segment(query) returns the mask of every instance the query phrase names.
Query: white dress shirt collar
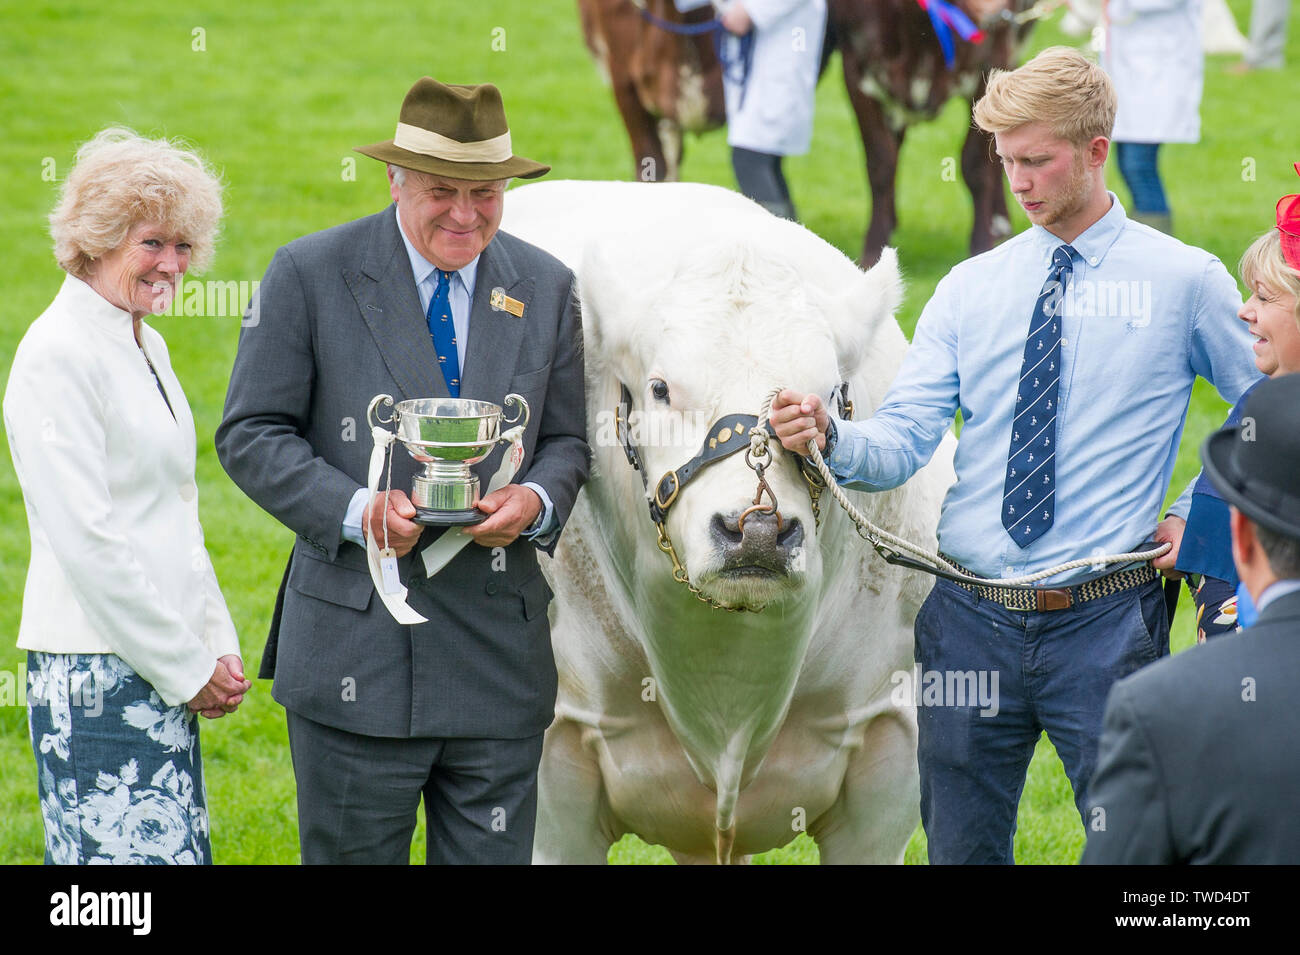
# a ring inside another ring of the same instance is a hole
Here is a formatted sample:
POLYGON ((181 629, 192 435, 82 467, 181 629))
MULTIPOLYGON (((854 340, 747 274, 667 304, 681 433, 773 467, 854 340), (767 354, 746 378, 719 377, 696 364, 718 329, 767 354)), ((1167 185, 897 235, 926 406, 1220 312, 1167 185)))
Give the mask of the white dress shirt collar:
MULTIPOLYGON (((399 228, 399 233, 405 246, 417 287, 423 286, 430 277, 436 266, 423 257, 415 248, 406 234, 395 203, 393 209, 399 228)), ((471 302, 473 298, 480 254, 469 263, 454 273, 459 276, 471 302)))
MULTIPOLYGON (((1070 243, 1081 260, 1091 267, 1099 266, 1110 249, 1123 231, 1128 220, 1125 210, 1115 193, 1107 192, 1111 202, 1109 210, 1070 243)), ((1046 264, 1050 267, 1052 252, 1063 243, 1060 238, 1041 226, 1030 227, 1036 241, 1042 248, 1046 264)))

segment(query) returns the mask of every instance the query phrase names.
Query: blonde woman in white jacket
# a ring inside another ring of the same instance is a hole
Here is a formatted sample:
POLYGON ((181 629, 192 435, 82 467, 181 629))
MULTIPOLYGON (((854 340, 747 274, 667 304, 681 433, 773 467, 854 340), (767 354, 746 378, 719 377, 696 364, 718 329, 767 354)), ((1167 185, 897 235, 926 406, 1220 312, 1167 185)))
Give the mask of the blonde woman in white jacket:
POLYGON ((28 654, 28 712, 45 833, 46 863, 211 863, 211 852, 197 725, 199 713, 213 719, 235 711, 247 689, 237 636, 205 548, 198 517, 193 419, 162 339, 143 319, 167 308, 187 267, 208 261, 221 213, 220 183, 199 157, 164 140, 146 140, 123 128, 104 130, 80 149, 50 220, 58 264, 68 273, 52 304, 29 328, 17 350, 3 403, 5 425, 26 508, 32 547, 18 643, 28 654))

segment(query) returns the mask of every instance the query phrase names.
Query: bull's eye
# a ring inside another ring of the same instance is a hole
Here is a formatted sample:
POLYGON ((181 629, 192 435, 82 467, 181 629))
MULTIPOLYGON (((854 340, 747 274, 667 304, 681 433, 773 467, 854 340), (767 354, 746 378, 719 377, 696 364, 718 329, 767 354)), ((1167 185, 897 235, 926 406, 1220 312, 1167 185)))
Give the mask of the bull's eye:
POLYGON ((661 379, 651 379, 651 393, 656 400, 667 404, 669 400, 669 388, 666 382, 661 379))

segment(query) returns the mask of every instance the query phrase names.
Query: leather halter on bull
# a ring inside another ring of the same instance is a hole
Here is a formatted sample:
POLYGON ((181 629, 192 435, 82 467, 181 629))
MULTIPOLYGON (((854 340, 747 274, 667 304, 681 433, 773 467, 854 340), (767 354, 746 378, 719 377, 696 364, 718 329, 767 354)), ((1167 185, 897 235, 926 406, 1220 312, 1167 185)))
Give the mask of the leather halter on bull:
MULTIPOLYGON (((677 554, 666 526, 668 512, 683 488, 704 468, 736 453, 744 452, 746 464, 755 472, 758 485, 752 504, 740 515, 739 524, 742 533, 746 517, 756 512, 776 515, 778 531, 784 523, 776 496, 763 475, 772 460, 768 444, 772 436, 756 414, 727 414, 711 424, 699 452, 687 462, 664 473, 651 490, 649 479, 638 448, 632 441, 629 421, 633 397, 626 385, 621 385, 620 401, 615 411, 616 433, 630 465, 640 474, 648 499, 650 516, 657 530, 659 547, 671 560, 674 580, 684 585, 700 600, 717 609, 740 612, 751 608, 727 606, 705 595, 690 581, 688 573, 677 554)), ((815 524, 820 524, 820 498, 826 487, 825 481, 810 462, 800 457, 801 472, 808 485, 815 524)), ((840 417, 852 418, 853 404, 847 398, 848 383, 844 382, 836 391, 840 417)))
MULTIPOLYGON (((887 563, 920 571, 960 583, 1017 591, 1035 591, 1034 583, 1076 568, 1152 560, 1168 552, 1173 545, 1165 543, 1148 550, 1119 554, 1092 556, 1062 563, 1031 574, 1008 578, 984 578, 969 574, 939 554, 930 552, 875 525, 856 509, 839 486, 813 440, 807 444, 807 456, 800 459, 811 463, 832 495, 853 522, 858 533, 887 563)), ((777 388, 768 393, 759 415, 760 420, 769 421, 773 402, 783 389, 777 388)))
MULTIPOLYGON (((751 608, 727 606, 703 594, 691 581, 677 554, 666 527, 667 512, 684 488, 705 466, 744 450, 746 462, 756 473, 759 485, 752 505, 741 516, 742 528, 744 517, 756 511, 776 514, 779 528, 782 520, 775 495, 763 476, 772 459, 768 445, 773 436, 767 426, 773 401, 782 389, 774 389, 767 395, 759 415, 729 414, 711 424, 700 451, 686 463, 665 473, 656 483, 652 494, 640 453, 631 440, 629 425, 632 397, 627 385, 621 385, 620 402, 616 409, 616 432, 630 465, 639 472, 648 497, 650 515, 658 534, 658 546, 672 562, 674 579, 688 588, 698 599, 717 609, 740 612, 751 608), (771 504, 761 503, 765 492, 771 504)), ((991 579, 968 574, 938 554, 927 551, 873 524, 853 506, 837 483, 813 441, 808 442, 808 456, 799 456, 801 472, 808 484, 816 525, 820 525, 820 497, 827 488, 855 524, 855 530, 888 563, 958 582, 1010 590, 1034 591, 1034 583, 1075 568, 1151 560, 1169 551, 1170 543, 1149 550, 1084 558, 1067 562, 1025 576, 991 579)), ((847 398, 847 381, 835 390, 841 420, 852 419, 853 405, 847 398)))

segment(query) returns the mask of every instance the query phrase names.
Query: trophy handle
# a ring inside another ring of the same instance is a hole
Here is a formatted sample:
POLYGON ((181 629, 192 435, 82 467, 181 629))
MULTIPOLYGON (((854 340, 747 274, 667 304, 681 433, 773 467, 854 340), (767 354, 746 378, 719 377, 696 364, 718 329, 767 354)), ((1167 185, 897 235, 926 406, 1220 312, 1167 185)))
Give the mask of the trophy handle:
POLYGON ((378 424, 391 424, 395 419, 395 414, 391 415, 386 419, 378 417, 377 410, 381 404, 392 407, 394 403, 393 399, 390 395, 384 394, 379 394, 374 397, 367 408, 367 420, 372 429, 378 424))
POLYGON ((505 418, 506 424, 517 425, 521 433, 526 428, 530 418, 530 409, 528 403, 521 395, 514 393, 506 395, 503 402, 504 406, 517 405, 520 409, 513 418, 505 418))

